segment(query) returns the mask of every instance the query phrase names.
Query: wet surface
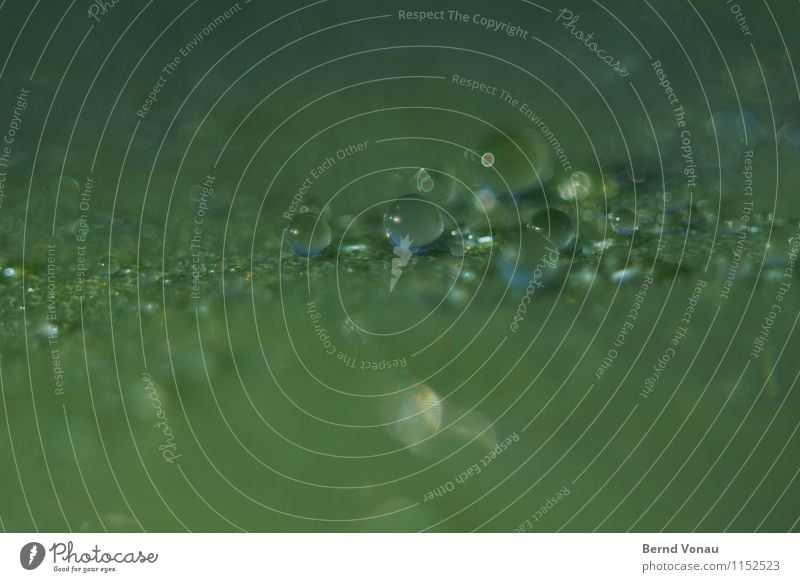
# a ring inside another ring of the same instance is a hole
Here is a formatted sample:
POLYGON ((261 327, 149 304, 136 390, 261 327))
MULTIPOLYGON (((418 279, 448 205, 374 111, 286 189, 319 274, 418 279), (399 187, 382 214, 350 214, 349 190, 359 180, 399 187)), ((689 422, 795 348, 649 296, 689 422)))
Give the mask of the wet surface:
POLYGON ((797 395, 798 258, 800 243, 797 47, 787 23, 796 20, 797 5, 748 8, 748 32, 722 2, 710 6, 576 3, 569 9, 523 2, 442 6, 442 18, 425 20, 410 7, 365 2, 267 5, 206 2, 144 7, 119 3, 103 14, 10 2, 0 8, 0 42, 6 55, 0 108, 0 181, 0 464, 0 526, 7 531, 474 531, 797 531, 800 516, 797 395))

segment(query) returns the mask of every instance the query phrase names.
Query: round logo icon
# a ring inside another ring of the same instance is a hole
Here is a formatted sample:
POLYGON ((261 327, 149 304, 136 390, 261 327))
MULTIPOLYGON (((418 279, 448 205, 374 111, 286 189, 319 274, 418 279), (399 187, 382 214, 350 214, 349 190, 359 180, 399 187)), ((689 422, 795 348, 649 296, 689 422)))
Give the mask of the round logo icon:
POLYGON ((20 562, 23 568, 27 570, 33 570, 40 566, 45 557, 45 549, 43 545, 37 542, 30 542, 23 546, 20 552, 20 562))

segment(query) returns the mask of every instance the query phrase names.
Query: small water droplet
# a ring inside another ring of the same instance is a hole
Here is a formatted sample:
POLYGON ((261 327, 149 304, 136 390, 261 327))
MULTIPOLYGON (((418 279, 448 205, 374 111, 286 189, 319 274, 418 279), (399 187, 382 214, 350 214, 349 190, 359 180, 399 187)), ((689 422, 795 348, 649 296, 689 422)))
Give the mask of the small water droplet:
POLYGON ((412 179, 412 186, 418 191, 424 193, 428 193, 432 191, 435 185, 434 179, 430 175, 423 167, 417 172, 412 179))
POLYGON ((529 223, 530 227, 542 233, 560 249, 566 248, 574 241, 575 235, 571 219, 567 214, 559 210, 553 208, 538 211, 534 214, 529 223))
POLYGON ((324 252, 330 245, 332 238, 332 232, 328 223, 316 214, 310 213, 296 215, 287 230, 287 240, 293 252, 299 256, 306 257, 315 257, 324 252))
POLYGON ((563 179, 558 186, 558 191, 561 198, 567 201, 583 200, 591 193, 592 187, 592 179, 586 172, 580 171, 576 171, 563 179))
POLYGON ((107 258, 99 261, 98 265, 103 276, 111 276, 117 273, 120 269, 120 265, 118 261, 114 259, 109 259, 107 258))
POLYGON ((611 226, 615 233, 624 236, 628 236, 637 230, 638 226, 635 213, 631 210, 626 208, 623 208, 608 215, 611 226))
POLYGON ((409 250, 417 251, 422 249, 434 242, 441 236, 444 230, 444 222, 440 211, 436 205, 429 201, 415 197, 403 197, 391 203, 384 217, 384 228, 386 236, 394 246, 408 245, 409 250))

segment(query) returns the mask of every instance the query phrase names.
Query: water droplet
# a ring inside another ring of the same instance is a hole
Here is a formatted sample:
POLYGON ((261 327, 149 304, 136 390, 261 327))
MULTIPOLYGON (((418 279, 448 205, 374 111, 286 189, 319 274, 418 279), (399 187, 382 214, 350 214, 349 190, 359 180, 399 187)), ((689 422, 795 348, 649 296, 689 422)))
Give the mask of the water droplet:
POLYGON ((528 226, 541 233, 556 245, 559 249, 563 249, 567 247, 574 241, 575 235, 570 217, 565 213, 556 209, 541 210, 534 214, 530 221, 528 226))
POLYGON ((784 267, 789 261, 793 261, 799 249, 798 245, 800 241, 797 236, 789 237, 779 234, 773 234, 766 246, 765 253, 766 254, 765 261, 768 266, 775 267, 784 267))
POLYGON ((533 284, 536 288, 554 283, 559 270, 558 264, 559 252, 556 244, 548 238, 541 232, 531 228, 524 228, 521 236, 516 236, 504 244, 501 250, 498 263, 501 274, 515 286, 522 287, 533 284))
POLYGON ((522 134, 511 131, 504 135, 494 135, 479 145, 478 152, 483 152, 478 159, 486 185, 499 192, 510 192, 514 194, 521 194, 539 189, 547 181, 552 177, 553 157, 551 147, 539 133, 529 132, 522 134))
POLYGON ((560 197, 564 200, 569 201, 582 200, 591 194, 592 186, 592 178, 585 172, 577 171, 565 177, 559 184, 558 189, 560 197))
POLYGON ((110 260, 106 257, 98 262, 98 266, 102 275, 105 276, 110 276, 114 275, 118 272, 120 268, 120 264, 116 259, 112 258, 110 260))
POLYGON ((436 241, 444 231, 444 223, 441 213, 436 205, 421 198, 405 197, 391 202, 384 219, 384 229, 387 237, 394 246, 404 246, 413 251, 418 251, 436 241))
POLYGON ((608 216, 611 226, 615 233, 624 236, 628 236, 638 229, 638 226, 635 213, 631 210, 626 208, 608 214, 608 216))
POLYGON ((454 229, 449 232, 446 241, 452 257, 462 257, 469 252, 478 248, 480 244, 477 238, 468 227, 460 229, 454 229))
POLYGON ((287 231, 287 239, 292 250, 295 254, 305 257, 314 257, 319 255, 329 247, 332 239, 332 232, 328 223, 316 214, 310 213, 303 213, 294 217, 287 231))
POLYGON ((412 187, 418 191, 424 193, 428 193, 432 191, 435 185, 434 179, 430 175, 423 167, 413 176, 412 181, 412 187))

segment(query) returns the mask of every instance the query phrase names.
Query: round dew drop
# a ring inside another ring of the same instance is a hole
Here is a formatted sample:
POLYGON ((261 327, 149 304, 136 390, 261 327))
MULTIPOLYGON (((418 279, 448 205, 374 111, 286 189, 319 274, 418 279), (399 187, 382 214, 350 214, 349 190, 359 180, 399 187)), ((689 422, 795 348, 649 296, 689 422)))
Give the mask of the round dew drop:
POLYGON ((328 223, 316 214, 312 213, 306 213, 295 216, 287 230, 287 240, 293 252, 299 256, 306 257, 315 257, 324 252, 330 245, 332 238, 332 232, 328 223))
POLYGON ((574 240, 575 236, 574 231, 570 217, 565 213, 559 210, 550 208, 550 209, 541 210, 534 214, 529 223, 529 227, 543 234, 560 249, 568 247, 574 240))
POLYGON ((636 220, 636 215, 631 209, 622 209, 620 210, 609 214, 609 218, 611 226, 615 233, 625 236, 632 234, 638 227, 636 220))
POLYGON ((430 175, 424 168, 421 168, 414 176, 412 180, 412 184, 419 192, 428 193, 432 191, 435 185, 434 179, 430 175))
POLYGON ((576 171, 562 179, 558 186, 558 190, 560 197, 564 200, 569 201, 582 200, 586 198, 591 194, 593 185, 591 177, 586 172, 576 171))
POLYGON ((429 201, 414 197, 405 197, 394 201, 390 204, 384 218, 384 230, 387 237, 394 246, 403 247, 412 251, 418 251, 428 246, 437 240, 442 234, 444 230, 444 222, 440 211, 436 205, 429 201))

